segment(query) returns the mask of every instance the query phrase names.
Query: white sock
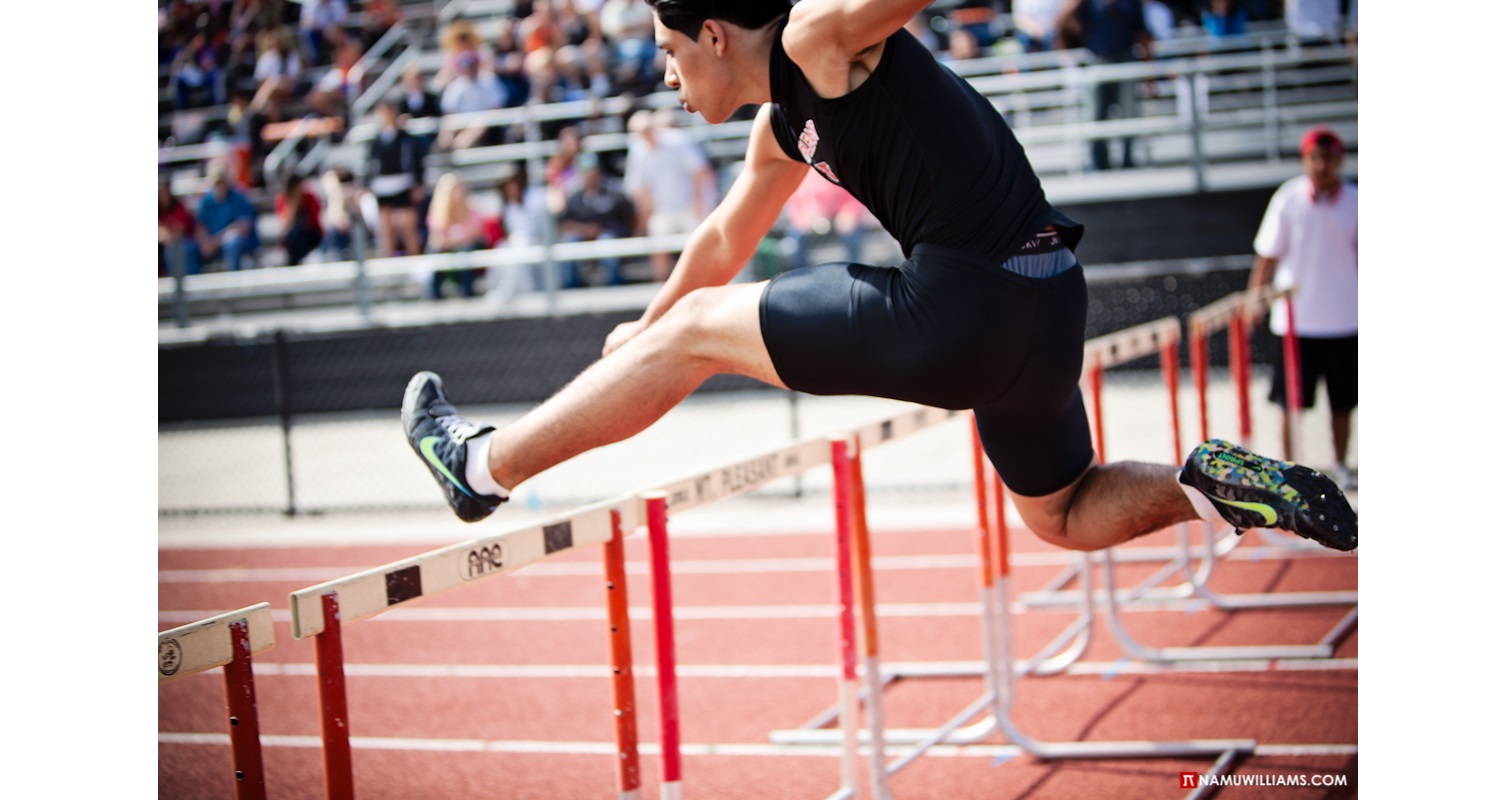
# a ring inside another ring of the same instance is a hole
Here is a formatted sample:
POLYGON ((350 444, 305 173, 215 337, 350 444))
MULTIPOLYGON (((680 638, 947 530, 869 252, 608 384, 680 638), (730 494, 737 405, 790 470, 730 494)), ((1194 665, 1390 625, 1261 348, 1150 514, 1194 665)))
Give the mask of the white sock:
POLYGON ((1190 503, 1200 518, 1204 521, 1219 525, 1227 524, 1215 505, 1205 494, 1193 487, 1181 482, 1177 479, 1178 484, 1187 496, 1190 503))
POLYGON ((488 468, 488 455, 494 431, 476 437, 466 442, 466 450, 467 460, 465 470, 465 476, 468 486, 476 492, 485 495, 494 495, 503 499, 508 499, 511 492, 495 481, 488 468))

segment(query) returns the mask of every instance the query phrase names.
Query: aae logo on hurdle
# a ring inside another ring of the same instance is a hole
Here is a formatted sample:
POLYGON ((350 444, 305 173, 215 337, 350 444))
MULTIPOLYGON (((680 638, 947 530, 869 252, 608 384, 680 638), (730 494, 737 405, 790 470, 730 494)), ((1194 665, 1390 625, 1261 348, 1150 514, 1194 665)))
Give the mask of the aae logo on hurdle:
POLYGON ((1239 786, 1246 787, 1308 787, 1315 786, 1342 787, 1347 785, 1347 776, 1328 774, 1298 775, 1256 775, 1252 774, 1238 775, 1229 774, 1211 775, 1192 772, 1181 772, 1180 777, 1180 788, 1191 788, 1239 786))
POLYGON ((172 637, 159 642, 158 659, 158 668, 160 674, 168 677, 176 674, 180 668, 183 656, 182 648, 177 640, 172 637))
POLYGON ((462 565, 461 576, 466 581, 475 579, 496 572, 505 565, 503 545, 497 541, 487 545, 469 550, 462 565))

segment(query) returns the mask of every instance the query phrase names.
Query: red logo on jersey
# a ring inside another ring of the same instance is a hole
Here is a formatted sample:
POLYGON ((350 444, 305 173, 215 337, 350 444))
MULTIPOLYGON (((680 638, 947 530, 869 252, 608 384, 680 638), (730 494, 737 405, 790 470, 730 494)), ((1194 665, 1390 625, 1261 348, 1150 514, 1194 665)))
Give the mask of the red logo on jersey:
POLYGON ((840 184, 840 180, 834 173, 828 163, 824 162, 820 162, 814 165, 819 172, 834 183, 840 184))
POLYGON ((813 158, 819 139, 813 120, 807 120, 805 127, 798 140, 798 147, 806 162, 812 162, 813 158))

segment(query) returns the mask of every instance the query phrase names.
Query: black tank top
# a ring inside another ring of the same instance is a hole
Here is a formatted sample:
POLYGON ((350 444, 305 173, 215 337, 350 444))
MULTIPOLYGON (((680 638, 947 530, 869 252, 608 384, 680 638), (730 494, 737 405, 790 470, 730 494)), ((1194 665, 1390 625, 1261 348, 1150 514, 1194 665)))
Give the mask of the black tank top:
POLYGON ((886 40, 878 66, 859 87, 839 98, 821 98, 813 92, 799 67, 789 59, 781 42, 785 19, 774 39, 770 62, 771 118, 774 135, 787 156, 809 164, 827 179, 847 189, 871 211, 909 255, 920 242, 952 248, 999 264, 1018 252, 1042 229, 1053 224, 1071 248, 1082 236, 1082 226, 1060 214, 1046 201, 1039 181, 1011 129, 989 101, 936 59, 909 33, 900 29, 886 40))

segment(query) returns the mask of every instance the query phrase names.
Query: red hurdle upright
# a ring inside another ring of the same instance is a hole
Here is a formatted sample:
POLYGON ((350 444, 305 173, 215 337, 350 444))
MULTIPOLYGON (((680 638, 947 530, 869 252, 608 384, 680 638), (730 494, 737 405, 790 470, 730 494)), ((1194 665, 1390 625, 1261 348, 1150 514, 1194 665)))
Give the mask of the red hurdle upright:
POLYGON ((163 685, 219 666, 223 668, 235 791, 238 800, 263 800, 266 791, 252 663, 252 654, 273 648, 274 636, 270 605, 265 602, 158 633, 158 683, 163 685))
POLYGON ((674 640, 673 603, 670 578, 668 540, 667 495, 661 491, 642 495, 645 507, 651 562, 653 620, 654 627, 660 725, 661 789, 662 800, 682 800, 679 717, 674 640))

